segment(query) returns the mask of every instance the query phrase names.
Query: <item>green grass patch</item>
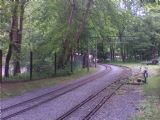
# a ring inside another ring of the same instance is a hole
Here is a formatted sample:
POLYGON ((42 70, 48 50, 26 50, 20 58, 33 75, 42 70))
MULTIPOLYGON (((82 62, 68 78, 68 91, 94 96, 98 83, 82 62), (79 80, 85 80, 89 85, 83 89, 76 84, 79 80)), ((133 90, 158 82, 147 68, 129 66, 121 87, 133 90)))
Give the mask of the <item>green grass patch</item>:
POLYGON ((0 89, 1 89, 0 95, 0 99, 3 99, 15 96, 21 95, 27 92, 42 88, 44 88, 56 85, 57 84, 64 82, 68 82, 69 80, 73 80, 81 77, 94 72, 97 70, 95 68, 91 68, 89 73, 88 71, 87 73, 87 69, 77 70, 72 74, 65 76, 59 76, 51 78, 38 80, 36 81, 25 82, 19 83, 10 83, 2 84, 0 89))
POLYGON ((118 61, 115 61, 111 62, 103 62, 109 64, 120 65, 130 67, 134 67, 132 66, 136 67, 134 66, 140 66, 142 64, 139 62, 126 62, 118 61))
MULTIPOLYGON (((55 77, 62 76, 66 76, 70 75, 79 71, 81 71, 82 68, 80 66, 76 65, 74 65, 73 68, 73 72, 72 74, 70 66, 66 66, 65 68, 57 69, 56 73, 55 75, 54 68, 55 67, 49 67, 45 69, 37 71, 34 71, 33 69, 32 76, 32 80, 43 79, 55 77)), ((30 72, 25 72, 27 73, 22 73, 18 74, 15 76, 11 75, 8 77, 4 77, 3 80, 4 82, 8 81, 6 82, 22 81, 30 81, 30 72)))
POLYGON ((160 65, 149 65, 141 64, 140 62, 136 63, 129 62, 125 63, 121 62, 113 62, 112 64, 125 66, 129 67, 133 69, 138 69, 140 67, 145 68, 143 67, 147 67, 149 73, 149 77, 147 81, 148 83, 141 87, 142 91, 144 92, 145 98, 140 104, 138 110, 138 111, 132 118, 131 116, 131 120, 160 120, 160 65))
POLYGON ((139 108, 139 112, 137 113, 136 114, 132 119, 133 120, 160 120, 160 108, 159 99, 155 97, 151 96, 153 97, 148 97, 147 99, 142 102, 139 108))
POLYGON ((143 92, 144 90, 145 100, 141 102, 143 103, 141 103, 139 108, 140 108, 138 113, 133 117, 133 120, 160 120, 160 75, 159 70, 160 70, 159 66, 158 68, 154 66, 151 66, 150 69, 154 74, 148 79, 148 83, 142 87, 143 92))
POLYGON ((154 76, 148 79, 148 84, 145 85, 143 89, 144 89, 145 94, 149 96, 155 96, 160 98, 160 76, 154 76))

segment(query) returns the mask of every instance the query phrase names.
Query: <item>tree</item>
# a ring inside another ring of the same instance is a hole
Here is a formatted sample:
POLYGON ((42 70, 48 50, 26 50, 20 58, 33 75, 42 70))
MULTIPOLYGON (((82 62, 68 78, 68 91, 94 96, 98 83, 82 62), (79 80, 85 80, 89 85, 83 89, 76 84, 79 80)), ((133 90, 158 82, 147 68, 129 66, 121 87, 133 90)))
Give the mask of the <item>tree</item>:
POLYGON ((20 60, 19 55, 21 51, 22 34, 23 26, 23 21, 25 5, 27 1, 25 0, 14 0, 16 1, 12 0, 14 1, 9 1, 9 3, 12 7, 10 8, 11 12, 11 17, 12 15, 11 19, 10 28, 11 28, 10 30, 9 37, 10 41, 8 51, 6 58, 5 69, 5 76, 8 77, 9 75, 9 67, 12 54, 14 54, 15 58, 14 59, 14 75, 17 75, 15 74, 20 73, 20 60))

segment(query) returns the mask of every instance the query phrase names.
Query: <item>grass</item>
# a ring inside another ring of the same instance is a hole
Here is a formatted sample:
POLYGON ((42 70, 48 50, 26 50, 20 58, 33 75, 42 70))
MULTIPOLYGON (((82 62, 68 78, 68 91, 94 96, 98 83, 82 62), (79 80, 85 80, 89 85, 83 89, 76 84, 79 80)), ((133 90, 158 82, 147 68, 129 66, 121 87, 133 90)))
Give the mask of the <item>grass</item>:
POLYGON ((133 118, 133 120, 160 120, 160 76, 156 75, 158 76, 154 76, 150 78, 149 77, 148 84, 146 85, 142 88, 146 97, 145 96, 145 100, 142 101, 139 107, 139 111, 133 118))
POLYGON ((140 104, 139 107, 138 112, 130 119, 133 120, 160 120, 160 65, 149 65, 147 66, 143 64, 137 63, 126 63, 116 62, 112 64, 121 65, 123 65, 132 68, 140 67, 138 66, 146 67, 148 68, 149 74, 150 75, 148 79, 148 83, 141 87, 142 90, 144 94, 145 98, 140 104))
MULTIPOLYGON (((55 67, 48 67, 47 65, 48 68, 42 70, 42 69, 38 71, 33 70, 32 75, 32 80, 43 79, 55 77, 60 76, 64 76, 71 75, 72 73, 70 69, 70 66, 66 66, 65 68, 61 69, 57 69, 56 73, 55 75, 54 68, 55 67)), ((15 75, 17 76, 10 75, 8 78, 4 77, 3 80, 5 82, 10 82, 21 81, 19 82, 24 81, 30 81, 30 72, 25 72, 27 73, 22 73, 15 75)), ((74 69, 73 72, 77 72, 77 71, 81 70, 81 67, 77 65, 74 65, 73 68, 74 69)))
POLYGON ((134 63, 128 62, 129 63, 125 62, 127 63, 119 62, 112 62, 114 63, 110 63, 112 64, 125 66, 129 67, 133 69, 135 68, 136 69, 140 67, 142 67, 142 71, 145 66, 148 70, 150 76, 157 76, 158 75, 159 77, 160 73, 160 65, 149 65, 141 64, 139 61, 138 63, 132 62, 134 63))
POLYGON ((138 114, 137 112, 136 115, 131 119, 134 120, 160 120, 160 106, 159 101, 155 96, 155 99, 152 95, 152 97, 148 98, 141 103, 139 110, 138 114))
POLYGON ((143 88, 146 94, 146 95, 151 96, 157 96, 158 98, 158 95, 160 99, 160 76, 154 76, 150 78, 149 77, 148 84, 149 85, 145 85, 144 88, 143 88))
POLYGON ((95 72, 95 68, 91 68, 89 73, 88 73, 86 69, 85 69, 78 71, 74 72, 74 74, 69 75, 65 76, 61 76, 57 77, 59 76, 52 78, 44 79, 36 81, 27 82, 19 83, 8 83, 2 84, 0 89, 1 89, 0 95, 0 99, 4 99, 9 98, 15 96, 21 95, 27 92, 29 92, 37 89, 44 88, 56 85, 57 84, 64 82, 68 82, 70 80, 76 79, 86 75, 87 74, 88 74, 95 72))
POLYGON ((136 67, 134 66, 140 66, 142 64, 139 62, 126 62, 118 61, 115 61, 111 62, 104 62, 108 64, 120 65, 124 66, 122 65, 129 67, 134 67, 132 66, 136 67))

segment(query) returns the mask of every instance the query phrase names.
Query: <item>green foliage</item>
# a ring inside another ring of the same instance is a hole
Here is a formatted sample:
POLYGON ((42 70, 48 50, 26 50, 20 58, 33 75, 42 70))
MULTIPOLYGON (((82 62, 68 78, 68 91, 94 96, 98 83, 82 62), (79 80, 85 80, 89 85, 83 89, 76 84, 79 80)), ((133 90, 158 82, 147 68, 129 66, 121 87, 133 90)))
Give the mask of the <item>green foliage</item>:
MULTIPOLYGON (((101 58, 110 58, 112 53, 116 59, 116 57, 122 58, 121 51, 126 55, 126 61, 151 59, 158 54, 160 54, 160 19, 159 15, 160 8, 156 1, 147 1, 143 0, 144 5, 143 6, 142 1, 136 0, 135 1, 131 0, 88 0, 74 0, 66 0, 40 0, 36 1, 28 1, 25 7, 24 17, 24 21, 22 35, 21 51, 20 55, 21 59, 21 65, 29 64, 27 57, 30 51, 34 51, 34 56, 36 60, 35 66, 38 66, 38 64, 49 64, 53 63, 54 59, 54 53, 57 52, 58 56, 58 64, 62 64, 63 60, 66 67, 70 61, 69 57, 71 52, 81 52, 83 53, 87 51, 88 45, 91 53, 95 54, 96 44, 97 42, 98 46, 98 56, 101 58), (89 1, 91 1, 90 7, 87 6, 89 1), (128 36, 134 36, 132 37, 126 37, 128 36), (122 36, 120 39, 120 35, 122 36)), ((0 0, 0 17, 1 21, 0 26, 0 49, 3 49, 3 52, 6 56, 10 41, 10 37, 9 35, 11 23, 10 21, 12 16, 15 3, 7 0, 0 0)), ((18 10, 18 15, 20 12, 18 10)))

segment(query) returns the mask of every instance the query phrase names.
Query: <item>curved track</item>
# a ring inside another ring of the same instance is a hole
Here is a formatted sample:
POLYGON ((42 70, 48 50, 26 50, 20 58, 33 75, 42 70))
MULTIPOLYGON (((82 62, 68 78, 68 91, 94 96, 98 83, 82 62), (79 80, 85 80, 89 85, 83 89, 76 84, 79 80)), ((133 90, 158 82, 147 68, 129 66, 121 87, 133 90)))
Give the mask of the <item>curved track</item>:
POLYGON ((98 104, 95 105, 92 110, 85 115, 84 116, 82 119, 83 120, 89 120, 103 105, 104 104, 113 96, 116 94, 116 93, 121 87, 122 86, 126 83, 128 77, 126 75, 128 75, 131 73, 129 71, 128 73, 128 68, 124 68, 126 69, 126 73, 125 71, 124 74, 122 76, 121 75, 119 79, 114 81, 110 84, 105 87, 96 93, 95 93, 91 95, 83 101, 69 110, 69 111, 65 113, 55 120, 65 120, 69 119, 70 116, 79 109, 83 106, 89 102, 92 102, 96 100, 96 97, 100 97, 100 101, 99 99, 98 104), (125 78, 124 78, 125 76, 127 77, 125 78))
POLYGON ((82 81, 77 82, 72 84, 72 83, 63 87, 50 92, 44 94, 39 96, 22 102, 9 106, 5 108, 2 108, 1 111, 2 116, 1 120, 6 120, 17 115, 34 108, 38 106, 48 102, 58 97, 74 90, 82 86, 99 78, 105 75, 107 71, 108 72, 111 71, 111 67, 109 66, 106 66, 105 64, 106 69, 99 73, 97 73, 97 74, 85 79, 82 81), (110 68, 108 69, 107 67, 108 67, 110 68))

